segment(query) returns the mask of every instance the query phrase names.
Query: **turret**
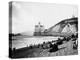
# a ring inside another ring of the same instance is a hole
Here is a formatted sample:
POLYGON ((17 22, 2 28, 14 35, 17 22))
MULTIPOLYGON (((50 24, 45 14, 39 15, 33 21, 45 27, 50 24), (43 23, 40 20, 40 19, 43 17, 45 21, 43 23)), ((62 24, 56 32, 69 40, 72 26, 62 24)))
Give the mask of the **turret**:
POLYGON ((40 24, 42 23, 39 22, 38 25, 35 25, 35 30, 34 34, 35 36, 39 36, 39 35, 43 34, 44 30, 44 26, 40 24))

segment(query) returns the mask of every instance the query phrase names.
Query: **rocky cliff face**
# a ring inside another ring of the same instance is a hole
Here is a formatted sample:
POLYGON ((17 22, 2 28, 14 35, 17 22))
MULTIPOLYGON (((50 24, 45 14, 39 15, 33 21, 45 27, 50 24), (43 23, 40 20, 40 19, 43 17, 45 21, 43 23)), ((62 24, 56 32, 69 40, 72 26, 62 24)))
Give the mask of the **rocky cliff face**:
POLYGON ((63 35, 61 36, 69 35, 75 33, 79 32, 78 31, 78 18, 77 17, 73 17, 75 18, 66 19, 60 22, 53 26, 48 29, 47 30, 47 34, 50 35, 63 35))

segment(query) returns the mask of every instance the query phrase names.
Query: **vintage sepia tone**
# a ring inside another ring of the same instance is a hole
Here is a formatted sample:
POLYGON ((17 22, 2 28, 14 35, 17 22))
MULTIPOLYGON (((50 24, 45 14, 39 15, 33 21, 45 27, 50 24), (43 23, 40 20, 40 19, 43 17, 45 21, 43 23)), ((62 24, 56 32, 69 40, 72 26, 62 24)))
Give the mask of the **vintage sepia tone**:
POLYGON ((60 56, 73 55, 77 55, 78 53, 78 7, 75 5, 60 4, 48 3, 26 2, 20 2, 12 1, 14 2, 9 2, 9 57, 12 58, 25 58, 42 57, 49 57, 60 56))

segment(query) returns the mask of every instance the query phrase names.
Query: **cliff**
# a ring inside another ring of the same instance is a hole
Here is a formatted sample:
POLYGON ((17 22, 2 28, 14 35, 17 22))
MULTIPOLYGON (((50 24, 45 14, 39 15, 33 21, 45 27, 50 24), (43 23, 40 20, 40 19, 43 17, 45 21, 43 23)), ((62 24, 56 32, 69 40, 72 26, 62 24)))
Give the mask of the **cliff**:
POLYGON ((72 17, 74 18, 65 19, 61 21, 55 25, 44 31, 46 33, 43 35, 51 35, 54 36, 52 35, 57 36, 66 36, 71 35, 78 32, 78 18, 76 17, 72 17))

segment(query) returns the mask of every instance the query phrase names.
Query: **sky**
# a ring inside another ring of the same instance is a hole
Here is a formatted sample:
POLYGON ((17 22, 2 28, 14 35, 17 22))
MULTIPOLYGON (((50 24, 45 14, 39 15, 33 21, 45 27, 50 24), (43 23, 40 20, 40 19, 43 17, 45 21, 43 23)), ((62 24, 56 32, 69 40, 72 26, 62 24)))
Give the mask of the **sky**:
POLYGON ((76 5, 61 4, 49 3, 43 3, 29 2, 13 2, 12 5, 12 33, 21 33, 32 34, 34 31, 35 25, 39 23, 37 22, 41 22, 42 26, 43 24, 46 30, 47 29, 54 25, 60 21, 64 20, 65 19, 73 17, 71 16, 73 15, 77 17, 78 15, 78 9, 76 5))

